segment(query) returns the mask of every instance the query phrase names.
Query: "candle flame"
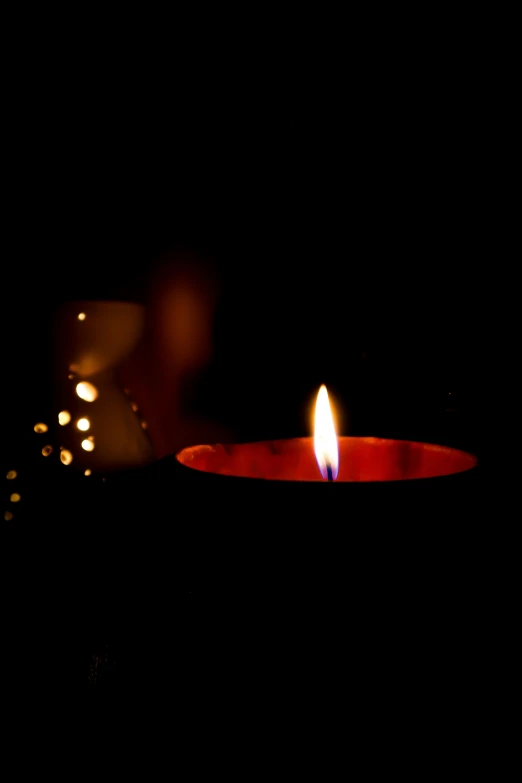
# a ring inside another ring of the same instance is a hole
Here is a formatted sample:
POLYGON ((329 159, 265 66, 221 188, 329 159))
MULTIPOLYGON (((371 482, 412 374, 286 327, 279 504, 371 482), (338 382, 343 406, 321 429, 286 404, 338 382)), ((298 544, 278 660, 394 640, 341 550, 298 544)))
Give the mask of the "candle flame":
POLYGON ((337 478, 339 467, 339 463, 338 446, 334 423, 326 386, 322 384, 317 397, 315 412, 314 445, 315 453, 320 472, 323 478, 333 480, 337 478))

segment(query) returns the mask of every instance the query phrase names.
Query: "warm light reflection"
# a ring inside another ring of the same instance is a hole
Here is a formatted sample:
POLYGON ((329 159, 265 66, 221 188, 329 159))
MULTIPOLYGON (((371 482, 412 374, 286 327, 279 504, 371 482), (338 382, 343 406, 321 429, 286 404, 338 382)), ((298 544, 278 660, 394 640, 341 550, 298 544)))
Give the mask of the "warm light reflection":
POLYGON ((12 493, 14 494, 11 494, 10 499, 11 502, 15 503, 19 502, 21 498, 20 494, 16 493, 12 493))
POLYGON ((146 430, 148 427, 148 425, 146 421, 142 421, 141 424, 142 429, 146 430))
POLYGON ((81 444, 82 448, 86 451, 90 452, 94 450, 95 446, 95 445, 92 439, 86 439, 81 442, 81 444))
POLYGON ((333 480, 337 478, 339 466, 338 445, 332 413, 329 402, 326 386, 322 385, 319 391, 317 398, 315 412, 314 443, 315 454, 320 471, 324 479, 333 480))
POLYGON ((48 426, 44 423, 39 423, 35 424, 34 429, 35 433, 46 433, 48 430, 48 426))
POLYGON ((68 375, 68 379, 70 380, 74 379, 75 376, 74 373, 69 373, 68 375))
POLYGON ((90 422, 88 418, 82 418, 78 420, 77 424, 77 428, 82 431, 88 431, 90 427, 90 422))
POLYGON ((52 453, 53 449, 51 445, 47 445, 42 448, 42 452, 41 452, 44 457, 46 457, 50 455, 52 453))
POLYGON ((88 382, 84 381, 77 384, 76 388, 76 392, 78 396, 82 399, 86 401, 91 402, 97 399, 98 395, 98 391, 96 387, 92 384, 88 382))
POLYGON ((86 314, 82 312, 78 314, 78 320, 83 321, 86 319, 86 314))
POLYGON ((4 515, 4 519, 7 521, 11 521, 13 518, 13 513, 9 511, 6 511, 4 515))
POLYGON ((60 425, 63 426, 67 425, 70 421, 71 419, 71 415, 68 411, 64 410, 65 411, 61 411, 58 415, 58 420, 60 425))
POLYGON ((85 477, 86 476, 90 476, 91 475, 91 471, 90 469, 86 469, 84 472, 85 477))
POLYGON ((138 406, 137 404, 133 402, 131 405, 132 410, 135 412, 139 411, 138 410, 138 406))
POLYGON ((71 452, 70 451, 66 449, 62 449, 60 453, 60 457, 61 461, 64 465, 70 465, 73 460, 73 456, 71 452))
POLYGON ((15 470, 11 470, 6 474, 6 478, 9 480, 12 480, 16 478, 17 477, 17 473, 15 470))

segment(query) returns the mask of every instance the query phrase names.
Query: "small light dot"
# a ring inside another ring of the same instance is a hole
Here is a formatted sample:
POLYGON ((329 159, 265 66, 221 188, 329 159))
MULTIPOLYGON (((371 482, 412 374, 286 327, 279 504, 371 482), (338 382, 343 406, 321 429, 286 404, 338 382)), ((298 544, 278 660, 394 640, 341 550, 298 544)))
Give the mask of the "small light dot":
POLYGON ((16 503, 20 501, 21 497, 19 493, 12 493, 10 497, 11 502, 16 503))
POLYGON ((70 421, 71 420, 71 416, 69 412, 65 410, 61 411, 58 415, 58 420, 60 425, 63 426, 67 425, 70 421))
POLYGON ((68 450, 66 449, 62 449, 60 455, 61 462, 65 465, 69 465, 73 461, 73 457, 72 453, 68 450))
POLYGON ((90 422, 88 418, 82 418, 78 420, 77 424, 77 428, 82 431, 86 431, 89 430, 90 426, 90 422))
POLYGON ((15 479, 17 476, 17 471, 13 470, 11 470, 6 474, 6 478, 9 480, 15 479))
POLYGON ((86 469, 84 473, 85 476, 89 476, 91 475, 91 471, 90 469, 86 469))
POLYGON ((147 429, 148 427, 146 420, 141 422, 141 426, 143 429, 147 429))
POLYGON ((75 375, 74 373, 69 373, 68 375, 68 379, 70 380, 74 379, 75 375))
POLYGON ((49 456, 52 453, 53 449, 51 445, 47 445, 42 448, 42 455, 45 457, 49 456))
POLYGON ((131 405, 132 410, 135 412, 139 411, 138 410, 138 406, 137 404, 133 402, 131 405))
POLYGON ((86 451, 93 451, 95 447, 95 445, 92 439, 86 439, 81 442, 81 444, 82 448, 86 451))
POLYGON ((34 427, 34 431, 37 433, 44 433, 48 431, 48 426, 44 423, 36 423, 34 427))
POLYGON ((78 320, 83 321, 86 319, 86 314, 82 312, 78 314, 78 320))
POLYGON ((4 515, 4 519, 7 521, 11 521, 13 518, 13 513, 9 511, 6 511, 4 515))
POLYGON ((98 391, 96 387, 92 384, 88 382, 79 382, 76 387, 76 392, 79 397, 84 400, 90 402, 94 401, 98 396, 98 391))

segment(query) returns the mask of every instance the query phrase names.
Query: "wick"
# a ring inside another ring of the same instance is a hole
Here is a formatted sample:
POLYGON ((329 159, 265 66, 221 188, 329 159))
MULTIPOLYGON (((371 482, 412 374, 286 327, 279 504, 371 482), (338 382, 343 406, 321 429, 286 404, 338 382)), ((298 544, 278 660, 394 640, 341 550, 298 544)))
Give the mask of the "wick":
POLYGON ((328 481, 333 481, 333 478, 332 469, 330 464, 327 460, 326 463, 327 477, 328 481))

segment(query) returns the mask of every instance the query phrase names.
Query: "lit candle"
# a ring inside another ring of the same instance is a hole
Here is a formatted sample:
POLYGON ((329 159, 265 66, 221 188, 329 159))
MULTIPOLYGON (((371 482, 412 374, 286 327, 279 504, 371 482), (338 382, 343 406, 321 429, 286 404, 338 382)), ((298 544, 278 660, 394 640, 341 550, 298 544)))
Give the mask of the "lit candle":
POLYGON ((345 483, 350 482, 389 482, 413 479, 426 479, 466 472, 478 465, 475 456, 459 450, 434 444, 369 437, 337 437, 326 386, 321 386, 316 400, 314 437, 238 444, 197 445, 183 449, 176 455, 177 463, 191 470, 187 477, 195 478, 197 472, 220 476, 293 482, 345 483))

